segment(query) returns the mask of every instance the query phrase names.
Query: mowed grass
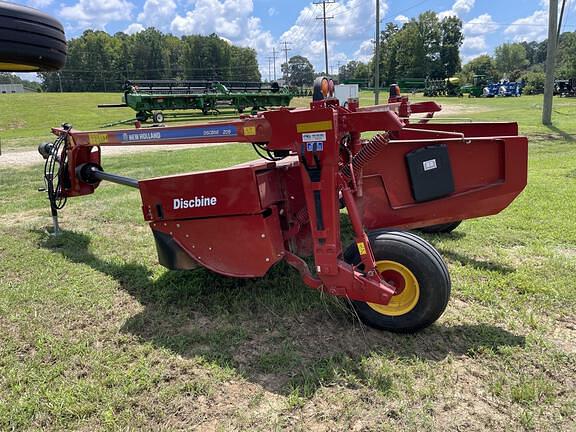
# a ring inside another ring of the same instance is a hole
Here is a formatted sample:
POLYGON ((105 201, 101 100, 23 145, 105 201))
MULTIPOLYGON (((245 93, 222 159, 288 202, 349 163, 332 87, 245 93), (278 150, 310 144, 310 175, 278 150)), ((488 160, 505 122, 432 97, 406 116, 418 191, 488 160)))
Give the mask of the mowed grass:
MULTIPOLYGON (((35 191, 41 184, 41 166, 0 169, 0 430, 313 430, 509 430, 570 431, 576 423, 576 222, 576 143, 568 137, 576 132, 576 121, 561 120, 557 131, 539 127, 530 98, 514 99, 518 118, 506 115, 512 100, 486 100, 442 99, 447 108, 481 103, 482 112, 471 110, 464 116, 497 120, 521 120, 521 129, 531 136, 529 185, 520 197, 498 216, 467 221, 451 235, 425 236, 443 255, 451 272, 453 291, 447 311, 435 325, 415 335, 395 335, 362 327, 342 302, 305 288, 294 270, 280 264, 261 280, 228 279, 206 271, 170 272, 158 265, 152 236, 142 218, 138 191, 104 183, 95 195, 71 200, 61 215, 64 232, 59 238, 48 235, 50 220, 45 195, 35 191)), ((139 178, 228 166, 255 158, 250 146, 232 145, 215 148, 147 153, 106 159, 106 170, 139 178)), ((560 100, 567 112, 574 112, 575 101, 560 100)), ((230 247, 242 247, 234 243, 234 233, 230 233, 230 247)))

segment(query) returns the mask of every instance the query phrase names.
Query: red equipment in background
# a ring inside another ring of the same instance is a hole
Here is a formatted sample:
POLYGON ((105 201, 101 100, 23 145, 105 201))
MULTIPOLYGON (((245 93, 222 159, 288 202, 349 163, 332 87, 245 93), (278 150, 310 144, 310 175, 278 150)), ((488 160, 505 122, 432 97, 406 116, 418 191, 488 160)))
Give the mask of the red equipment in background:
POLYGON ((82 132, 66 126, 53 129, 56 141, 40 148, 47 161, 46 177, 54 219, 67 198, 93 193, 103 179, 140 189, 144 219, 149 222, 156 241, 160 263, 169 268, 189 270, 201 265, 221 274, 237 277, 262 277, 275 263, 284 260, 299 270, 307 286, 350 299, 362 319, 371 326, 394 331, 412 332, 431 324, 443 313, 449 299, 450 281, 446 265, 436 250, 421 238, 403 231, 378 231, 368 234, 364 230, 423 227, 494 214, 505 208, 525 188, 527 171, 527 139, 518 135, 516 123, 432 123, 428 120, 441 108, 433 102, 410 104, 406 98, 394 94, 387 105, 362 108, 352 99, 344 109, 331 94, 330 80, 318 79, 310 109, 279 109, 232 121, 159 128, 82 132), (264 159, 226 169, 184 174, 139 181, 104 172, 100 160, 100 146, 218 143, 251 143, 264 159), (354 243, 344 252, 340 234, 340 208, 345 207, 354 232, 354 243), (302 257, 313 254, 315 266, 311 271, 302 257), (362 132, 382 132, 369 139, 362 139, 362 132), (427 113, 426 117, 415 120, 411 114, 427 113), (230 240, 241 247, 230 248, 230 240))

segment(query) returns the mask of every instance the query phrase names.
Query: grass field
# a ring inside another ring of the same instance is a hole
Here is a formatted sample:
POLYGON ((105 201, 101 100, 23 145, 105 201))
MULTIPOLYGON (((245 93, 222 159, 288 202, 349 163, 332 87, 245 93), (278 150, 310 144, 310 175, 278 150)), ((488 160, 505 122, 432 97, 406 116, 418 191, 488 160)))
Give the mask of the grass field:
MULTIPOLYGON (((113 122, 134 118, 134 111, 128 108, 98 109, 96 105, 106 103, 120 103, 121 96, 116 93, 106 93, 60 94, 56 93, 40 94, 34 93, 0 95, 0 103, 4 108, 0 113, 0 137, 3 151, 35 149, 39 143, 49 138, 49 128, 66 122, 79 129, 87 130, 96 129, 113 122)), ((481 99, 459 98, 435 98, 442 104, 450 108, 449 116, 489 120, 512 119, 520 123, 522 133, 541 136, 558 135, 571 140, 576 139, 576 128, 574 122, 576 115, 576 102, 569 99, 556 99, 554 109, 554 127, 544 128, 540 125, 542 105, 542 96, 525 96, 520 100, 515 98, 481 99)), ((204 121, 211 119, 226 118, 227 114, 206 117, 197 112, 193 112, 192 121, 204 121)), ((364 107, 373 103, 373 97, 369 92, 362 92, 361 102, 364 107)), ((308 105, 308 98, 296 98, 291 105, 304 107, 308 105)), ((416 101, 431 99, 417 95, 411 98, 416 101)), ((381 94, 381 100, 385 100, 387 96, 385 92, 381 94)))
MULTIPOLYGON (((341 303, 305 288, 294 271, 282 264, 261 280, 232 280, 203 271, 170 272, 158 265, 152 236, 142 219, 138 191, 104 183, 95 195, 71 201, 62 213, 63 236, 53 238, 46 233, 50 223, 47 199, 35 190, 41 185, 41 166, 11 167, 0 165, 0 430, 273 430, 440 431, 507 430, 576 431, 576 199, 576 101, 556 99, 553 129, 539 126, 540 98, 525 97, 518 99, 442 99, 442 103, 453 116, 487 120, 517 120, 530 139, 529 186, 509 208, 495 217, 467 221, 451 235, 426 237, 443 255, 451 272, 453 291, 446 313, 435 325, 415 335, 395 335, 362 327, 341 303)), ((84 130, 130 114, 95 109, 99 102, 114 102, 118 95, 35 95, 8 95, 0 117, 3 151, 34 150, 38 140, 47 140, 49 127, 67 121, 84 130)), ((138 178, 227 166, 255 158, 249 146, 233 146, 136 154, 107 158, 105 169, 138 178)))

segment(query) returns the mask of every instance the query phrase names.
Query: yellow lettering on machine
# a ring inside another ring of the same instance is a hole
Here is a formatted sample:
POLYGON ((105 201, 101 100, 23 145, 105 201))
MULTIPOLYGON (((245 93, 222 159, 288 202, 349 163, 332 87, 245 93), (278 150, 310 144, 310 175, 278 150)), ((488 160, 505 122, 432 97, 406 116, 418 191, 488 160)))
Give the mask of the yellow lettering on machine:
POLYGON ((88 134, 88 141, 90 145, 94 145, 97 146, 103 144, 108 143, 108 135, 104 133, 92 133, 88 134))
POLYGON ((307 123, 303 123, 297 124, 297 133, 305 133, 323 131, 328 131, 333 129, 333 122, 329 120, 328 121, 324 121, 307 123))
POLYGON ((247 136, 252 136, 256 135, 256 127, 251 126, 249 127, 244 127, 244 135, 247 136))
POLYGON ((361 256, 362 255, 366 255, 367 253, 365 244, 362 242, 358 242, 360 243, 357 243, 358 250, 361 256))

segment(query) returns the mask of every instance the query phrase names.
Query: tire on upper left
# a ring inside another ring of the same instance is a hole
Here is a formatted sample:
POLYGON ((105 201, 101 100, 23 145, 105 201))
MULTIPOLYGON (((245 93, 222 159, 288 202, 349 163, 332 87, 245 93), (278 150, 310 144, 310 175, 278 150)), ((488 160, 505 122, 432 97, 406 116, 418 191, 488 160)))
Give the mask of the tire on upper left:
POLYGON ((60 69, 65 65, 67 50, 66 39, 62 25, 56 20, 48 15, 35 9, 10 3, 0 2, 0 71, 16 72, 39 71, 52 71, 60 69))

